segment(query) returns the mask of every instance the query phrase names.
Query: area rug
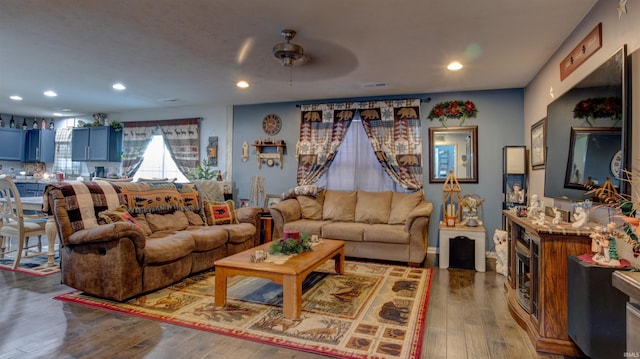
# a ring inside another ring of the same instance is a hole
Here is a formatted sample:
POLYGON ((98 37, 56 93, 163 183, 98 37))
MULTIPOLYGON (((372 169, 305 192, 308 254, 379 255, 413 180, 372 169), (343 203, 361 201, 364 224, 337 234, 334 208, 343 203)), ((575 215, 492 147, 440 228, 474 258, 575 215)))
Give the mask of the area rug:
POLYGON ((333 261, 329 261, 309 275, 303 285, 303 312, 297 320, 286 319, 282 314, 282 287, 268 280, 241 276, 229 278, 227 306, 217 309, 214 304, 215 272, 211 271, 193 276, 167 288, 122 303, 95 298, 76 291, 58 296, 56 299, 160 321, 283 347, 343 358, 419 358, 421 352, 432 274, 430 268, 416 268, 347 261, 344 275, 335 275, 333 261))
POLYGON ((57 250, 54 259, 54 266, 48 266, 48 256, 45 254, 29 257, 22 257, 18 266, 14 271, 13 267, 14 257, 9 257, 9 256, 0 259, 0 269, 24 273, 36 276, 42 276, 51 275, 60 272, 60 265, 59 267, 60 259, 57 250))

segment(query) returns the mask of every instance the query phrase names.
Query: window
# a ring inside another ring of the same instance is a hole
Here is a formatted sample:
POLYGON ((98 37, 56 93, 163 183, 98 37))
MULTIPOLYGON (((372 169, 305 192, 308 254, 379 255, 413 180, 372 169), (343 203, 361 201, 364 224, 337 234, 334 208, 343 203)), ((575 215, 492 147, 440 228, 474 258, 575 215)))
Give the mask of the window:
POLYGON ((405 191, 401 187, 397 186, 391 178, 384 170, 377 159, 358 115, 356 115, 349 128, 334 160, 330 167, 322 177, 318 181, 317 185, 325 187, 328 189, 348 191, 361 190, 376 192, 389 190, 394 191, 405 191))
POLYGON ((144 159, 133 177, 134 181, 140 178, 177 178, 177 182, 189 182, 185 175, 180 171, 172 158, 166 146, 162 135, 153 135, 144 153, 144 159))

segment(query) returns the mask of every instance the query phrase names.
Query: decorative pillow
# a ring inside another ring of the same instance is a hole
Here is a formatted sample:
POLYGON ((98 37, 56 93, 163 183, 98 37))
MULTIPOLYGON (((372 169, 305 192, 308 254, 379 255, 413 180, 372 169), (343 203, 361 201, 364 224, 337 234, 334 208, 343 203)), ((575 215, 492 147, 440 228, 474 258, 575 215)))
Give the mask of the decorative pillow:
POLYGON ((204 222, 201 216, 197 213, 196 212, 188 210, 184 212, 188 220, 190 225, 197 226, 203 226, 204 222))
POLYGON ((186 229, 189 225, 189 222, 184 212, 182 211, 176 211, 172 213, 161 214, 149 213, 145 214, 146 219, 152 232, 156 232, 160 231, 169 230, 177 231, 186 229))
POLYGON ((232 224, 239 223, 235 211, 235 205, 233 200, 229 200, 222 202, 205 200, 203 204, 206 220, 208 225, 227 224, 232 224))
POLYGON ((288 199, 295 198, 296 196, 295 192, 295 188, 292 188, 282 193, 281 196, 281 200, 283 201, 288 199))
POLYGON ((423 193, 419 191, 408 194, 406 193, 393 192, 393 195, 391 203, 391 210, 388 223, 391 224, 404 224, 410 212, 415 208, 422 202, 423 198, 423 193))
POLYGON ((323 218, 324 191, 320 191, 316 197, 302 195, 297 197, 299 203, 301 208, 302 216, 305 219, 318 220, 322 220, 323 218))
POLYGON ((126 204, 131 213, 154 213, 154 214, 171 212, 175 210, 184 210, 185 207, 183 197, 177 190, 175 184, 166 182, 167 183, 117 183, 121 191, 125 198, 126 204))
POLYGON ((134 224, 142 228, 141 224, 130 214, 125 206, 121 205, 115 209, 103 211, 98 214, 99 218, 103 219, 107 224, 118 222, 129 222, 134 224))
POLYGON ((355 211, 355 221, 361 223, 380 224, 384 224, 388 223, 391 207, 392 193, 391 191, 377 192, 370 192, 359 190, 357 193, 357 201, 355 211))
POLYGON ((330 190, 326 190, 323 206, 323 220, 331 220, 345 222, 351 222, 355 220, 355 216, 356 198, 357 192, 353 191, 353 192, 330 190))

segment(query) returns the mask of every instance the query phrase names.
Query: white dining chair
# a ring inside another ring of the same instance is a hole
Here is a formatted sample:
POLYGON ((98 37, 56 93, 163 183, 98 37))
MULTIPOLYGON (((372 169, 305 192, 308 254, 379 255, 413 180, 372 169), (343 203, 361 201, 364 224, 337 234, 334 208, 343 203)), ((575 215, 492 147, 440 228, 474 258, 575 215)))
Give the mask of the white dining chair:
POLYGON ((9 177, 2 176, 0 179, 0 231, 1 241, 0 258, 4 258, 6 254, 15 253, 13 265, 13 269, 17 269, 24 251, 25 255, 28 255, 28 238, 36 236, 38 239, 36 246, 38 246, 38 252, 42 253, 42 246, 41 237, 46 233, 45 226, 47 220, 47 216, 43 214, 28 214, 24 213, 19 193, 15 184, 9 177), (11 249, 11 238, 17 238, 17 246, 11 249))

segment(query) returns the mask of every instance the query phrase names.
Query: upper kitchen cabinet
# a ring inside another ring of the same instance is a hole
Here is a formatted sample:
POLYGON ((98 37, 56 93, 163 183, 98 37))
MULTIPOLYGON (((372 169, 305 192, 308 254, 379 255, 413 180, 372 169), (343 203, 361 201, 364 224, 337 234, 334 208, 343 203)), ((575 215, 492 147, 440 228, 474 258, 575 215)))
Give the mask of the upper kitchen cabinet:
POLYGON ((23 162, 54 162, 55 144, 55 131, 44 129, 32 129, 26 131, 26 138, 24 158, 23 162))
POLYGON ((0 160, 15 161, 22 161, 24 156, 25 140, 26 131, 23 131, 19 129, 0 127, 0 160))
POLYGON ((122 132, 110 126, 94 126, 92 127, 85 127, 73 128, 72 139, 72 161, 98 161, 117 162, 121 160, 122 142, 122 132))

